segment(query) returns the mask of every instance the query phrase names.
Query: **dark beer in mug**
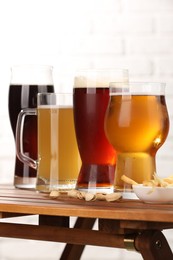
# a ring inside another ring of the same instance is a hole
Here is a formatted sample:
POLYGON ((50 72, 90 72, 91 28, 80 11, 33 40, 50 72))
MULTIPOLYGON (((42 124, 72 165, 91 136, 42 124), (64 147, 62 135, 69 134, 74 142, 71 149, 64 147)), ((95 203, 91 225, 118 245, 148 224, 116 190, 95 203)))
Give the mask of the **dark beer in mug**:
MULTIPOLYGON (((21 70, 21 81, 25 82, 29 84, 23 83, 19 84, 20 80, 16 79, 20 78, 19 71, 20 68, 16 67, 12 73, 18 76, 13 75, 9 89, 9 97, 8 101, 9 111, 9 116, 12 129, 15 139, 16 129, 16 125, 19 112, 23 109, 28 108, 37 108, 37 93, 46 92, 54 92, 54 87, 51 80, 45 81, 47 80, 40 81, 41 85, 37 79, 35 80, 31 79, 29 80, 24 78, 25 71, 21 70), (43 83, 45 82, 50 82, 50 85, 43 83), (32 81, 36 81, 36 84, 33 84, 32 81)), ((37 157, 37 116, 27 116, 24 121, 23 142, 23 148, 26 155, 36 159, 37 157)), ((36 188, 36 183, 37 171, 22 162, 15 155, 15 157, 14 183, 15 187, 22 188, 36 188)), ((36 72, 39 77, 40 71, 36 72)), ((23 68, 26 70, 31 68, 23 68)), ((30 74, 32 75, 32 69, 30 74)))

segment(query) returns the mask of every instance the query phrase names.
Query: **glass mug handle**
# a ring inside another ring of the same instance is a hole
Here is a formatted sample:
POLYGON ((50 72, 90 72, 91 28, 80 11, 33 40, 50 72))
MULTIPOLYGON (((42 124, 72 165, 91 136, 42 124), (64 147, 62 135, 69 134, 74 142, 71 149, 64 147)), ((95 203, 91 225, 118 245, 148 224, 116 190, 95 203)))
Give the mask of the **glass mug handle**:
POLYGON ((25 109, 21 110, 18 116, 16 127, 16 152, 17 156, 22 162, 27 164, 31 167, 35 169, 37 169, 37 164, 38 164, 37 160, 33 160, 35 159, 28 157, 25 153, 24 155, 23 146, 23 132, 25 117, 28 116, 32 115, 37 115, 37 110, 33 108, 25 109))

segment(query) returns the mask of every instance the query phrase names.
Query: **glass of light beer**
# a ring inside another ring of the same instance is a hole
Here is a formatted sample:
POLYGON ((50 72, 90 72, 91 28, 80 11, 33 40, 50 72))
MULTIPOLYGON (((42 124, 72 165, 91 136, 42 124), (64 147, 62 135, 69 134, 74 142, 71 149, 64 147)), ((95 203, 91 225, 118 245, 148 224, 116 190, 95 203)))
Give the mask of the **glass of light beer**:
POLYGON ((79 169, 81 164, 79 155, 77 145, 74 127, 73 110, 73 104, 72 93, 39 93, 37 99, 37 110, 32 111, 27 110, 20 114, 19 117, 17 127, 17 147, 18 155, 20 159, 28 162, 33 168, 37 168, 37 177, 36 190, 44 192, 48 192, 54 189, 65 190, 74 189, 75 187, 79 169), (23 117, 27 116, 30 113, 37 114, 38 132, 38 159, 34 160, 31 158, 27 158, 23 156, 20 138, 22 134, 22 123, 23 117))
MULTIPOLYGON (((14 137, 16 136, 16 127, 18 115, 22 109, 31 108, 37 108, 37 93, 46 92, 54 92, 53 77, 52 73, 53 69, 52 66, 38 65, 18 65, 11 68, 11 77, 9 89, 8 103, 9 113, 9 117, 14 137)), ((15 153, 14 179, 14 185, 16 188, 29 189, 35 189, 36 183, 37 171, 33 168, 19 160, 15 153)), ((35 159, 37 158, 37 116, 27 116, 24 125, 22 141, 23 143, 23 151, 26 155, 31 157, 35 159)))
POLYGON ((120 176, 125 175, 130 178, 139 183, 152 179, 154 174, 156 173, 156 153, 163 144, 168 134, 169 128, 169 118, 165 98, 165 83, 130 83, 128 84, 112 83, 110 85, 110 99, 105 118, 105 128, 106 136, 117 152, 117 162, 116 166, 114 187, 115 191, 125 191, 124 196, 130 196, 130 192, 132 191, 131 186, 123 183, 120 176))
POLYGON ((95 193, 96 192, 104 192, 108 193, 112 192, 114 180, 114 176, 116 160, 116 151, 110 143, 107 138, 104 131, 104 118, 109 99, 109 84, 111 80, 118 80, 124 82, 128 82, 128 71, 119 69, 106 69, 94 70, 81 70, 77 71, 74 81, 73 97, 75 129, 78 147, 82 163, 77 182, 76 188, 80 190, 84 190, 95 193))

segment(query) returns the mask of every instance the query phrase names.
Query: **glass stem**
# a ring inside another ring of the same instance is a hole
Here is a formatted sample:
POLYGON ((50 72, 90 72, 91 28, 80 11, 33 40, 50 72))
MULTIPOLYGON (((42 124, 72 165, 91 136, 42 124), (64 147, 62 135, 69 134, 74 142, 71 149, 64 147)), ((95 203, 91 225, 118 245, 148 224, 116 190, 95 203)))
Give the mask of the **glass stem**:
MULTIPOLYGON (((132 179, 138 183, 142 183, 144 180, 146 181, 151 179, 156 171, 156 169, 155 156, 153 156, 148 153, 119 153, 117 156, 117 160, 115 174, 115 189, 124 189, 124 184, 121 179, 121 177, 123 174, 132 179)), ((131 188, 128 184, 127 187, 131 188)))

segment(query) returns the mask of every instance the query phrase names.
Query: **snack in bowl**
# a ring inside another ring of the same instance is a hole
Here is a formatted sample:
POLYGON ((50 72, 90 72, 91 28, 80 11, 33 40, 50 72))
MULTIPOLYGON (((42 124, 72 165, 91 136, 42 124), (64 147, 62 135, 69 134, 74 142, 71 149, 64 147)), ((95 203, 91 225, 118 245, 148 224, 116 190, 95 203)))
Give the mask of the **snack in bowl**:
POLYGON ((167 203, 173 203, 173 186, 161 187, 157 186, 153 188, 152 186, 144 186, 143 184, 139 184, 137 185, 133 185, 133 189, 137 197, 141 200, 147 203, 162 203, 160 204, 167 203))
POLYGON ((137 197, 141 200, 147 203, 173 203, 173 177, 172 175, 168 177, 164 178, 157 177, 156 173, 153 177, 153 179, 149 181, 145 181, 141 184, 136 183, 135 181, 124 175, 122 176, 122 180, 132 185, 134 191, 137 197))

